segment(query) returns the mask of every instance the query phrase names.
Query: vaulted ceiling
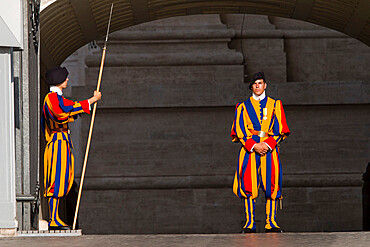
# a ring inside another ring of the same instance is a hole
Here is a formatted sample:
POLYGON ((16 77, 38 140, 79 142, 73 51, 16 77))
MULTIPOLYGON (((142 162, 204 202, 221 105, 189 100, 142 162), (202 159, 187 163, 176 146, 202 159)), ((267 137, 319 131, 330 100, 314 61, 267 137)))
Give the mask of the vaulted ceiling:
POLYGON ((111 32, 134 25, 150 21, 169 17, 200 14, 232 13, 255 14, 291 18, 306 21, 339 31, 359 40, 370 47, 370 0, 243 0, 209 0, 205 1, 197 0, 53 0, 43 0, 41 8, 41 45, 41 62, 45 69, 60 64, 71 54, 80 47, 87 43, 104 35, 106 31, 111 3, 114 3, 114 8, 111 26, 111 32))

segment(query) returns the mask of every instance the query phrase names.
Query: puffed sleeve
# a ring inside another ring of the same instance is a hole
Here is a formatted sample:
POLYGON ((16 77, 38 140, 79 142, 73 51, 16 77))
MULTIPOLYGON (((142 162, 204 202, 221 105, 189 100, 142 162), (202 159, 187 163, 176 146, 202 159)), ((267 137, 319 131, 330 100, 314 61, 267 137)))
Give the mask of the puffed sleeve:
POLYGON ((49 100, 45 102, 48 104, 48 108, 51 112, 59 124, 60 123, 72 122, 78 114, 85 113, 90 113, 89 104, 88 100, 87 99, 82 101, 73 101, 66 99, 62 96, 61 96, 56 93, 50 93, 49 96, 49 100))
POLYGON ((264 142, 268 144, 268 146, 272 149, 274 149, 278 143, 284 140, 290 133, 290 131, 288 127, 284 110, 282 104, 280 100, 276 101, 275 113, 275 117, 273 127, 273 136, 271 136, 267 139, 264 142))
POLYGON ((252 134, 247 127, 247 123, 251 121, 250 120, 247 113, 243 103, 240 103, 236 105, 234 119, 231 130, 231 137, 233 142, 240 142, 250 153, 253 147, 257 142, 256 141, 252 139, 252 134))

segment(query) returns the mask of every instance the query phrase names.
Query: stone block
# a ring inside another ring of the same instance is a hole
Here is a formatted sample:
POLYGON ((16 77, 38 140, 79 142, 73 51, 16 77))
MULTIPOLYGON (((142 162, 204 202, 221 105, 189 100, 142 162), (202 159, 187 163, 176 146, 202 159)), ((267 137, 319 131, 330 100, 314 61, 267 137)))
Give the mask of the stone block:
POLYGON ((244 18, 244 20, 243 29, 248 30, 275 30, 275 26, 271 24, 270 20, 269 22, 269 17, 260 15, 247 14, 243 15, 239 14, 223 14, 225 15, 221 15, 221 18, 222 22, 226 24, 228 28, 233 29, 239 32, 242 28, 242 23, 244 18))
POLYGON ((285 104, 293 104, 293 103, 306 105, 313 104, 317 105, 344 104, 367 104, 369 101, 369 97, 364 93, 370 89, 369 83, 365 82, 348 81, 342 82, 315 82, 305 83, 289 82, 282 84, 278 84, 277 95, 278 99, 282 99, 285 104), (358 92, 358 97, 355 98, 350 96, 351 95, 347 93, 352 90, 358 92))
MULTIPOLYGON (((243 59, 241 54, 231 50, 225 50, 227 51, 211 52, 198 52, 194 51, 190 52, 167 53, 151 54, 146 53, 130 54, 113 54, 105 58, 105 66, 108 67, 135 66, 184 66, 211 65, 233 65, 242 63, 243 59)), ((87 66, 94 67, 100 67, 100 55, 88 55, 85 60, 87 66)))
MULTIPOLYGON (((229 137, 229 128, 231 124, 233 113, 233 108, 214 108, 214 111, 184 109, 165 111, 140 110, 136 114, 106 110, 101 110, 97 116, 94 131, 94 138, 92 142, 89 166, 95 167, 91 172, 102 175, 115 173, 120 174, 135 174, 139 171, 145 172, 153 171, 157 174, 170 174, 175 170, 184 174, 191 174, 195 173, 204 174, 223 174, 228 173, 228 169, 235 169, 236 156, 239 150, 238 144, 233 144, 229 137), (102 162, 107 164, 106 168, 98 168, 102 162), (101 169, 106 169, 106 173, 100 173, 101 169), (176 169, 179 165, 180 169, 176 169), (121 172, 117 172, 121 168, 121 172)), ((88 119, 83 123, 81 132, 88 133, 88 119)), ((81 143, 85 143, 85 139, 81 139, 81 143)))
POLYGON ((287 54, 288 81, 332 81, 339 80, 343 81, 347 80, 352 81, 366 81, 369 76, 369 72, 366 68, 369 66, 369 59, 370 53, 367 47, 358 41, 355 41, 349 38, 342 38, 332 39, 328 38, 316 39, 312 38, 310 39, 287 39, 285 45, 286 45, 285 50, 287 54), (355 73, 352 71, 358 71, 355 73))
POLYGON ((113 145, 109 143, 92 142, 91 146, 91 150, 92 150, 89 155, 90 159, 97 163, 106 162, 118 162, 128 160, 129 155, 128 148, 127 144, 121 143, 113 145))
POLYGON ((325 53, 317 54, 308 53, 302 54, 304 53, 295 54, 289 53, 286 55, 287 77, 287 81, 291 82, 312 81, 325 81, 326 64, 325 57, 324 59, 325 53), (313 58, 316 56, 314 60, 313 58))
MULTIPOLYGON (((215 106, 229 104, 235 105, 235 103, 244 99, 246 94, 249 94, 246 84, 239 82, 242 74, 242 67, 238 65, 227 67, 211 66, 204 70, 199 68, 190 66, 182 70, 179 68, 172 70, 173 74, 167 77, 163 77, 157 80, 155 77, 146 76, 148 71, 144 69, 127 69, 128 73, 124 76, 116 68, 111 70, 108 67, 105 72, 107 74, 101 87, 103 98, 99 105, 100 107, 111 108, 144 107, 194 106, 215 106), (187 73, 197 74, 201 75, 199 79, 192 77, 186 76, 187 73), (138 72, 142 75, 130 81, 130 78, 135 77, 138 72), (220 73, 224 73, 221 77, 220 73)), ((95 86, 89 87, 78 87, 74 88, 74 95, 78 95, 78 98, 88 98, 95 86)), ((94 83, 86 83, 91 86, 94 83)), ((89 78, 89 72, 86 77, 89 78)))
POLYGON ((340 207, 340 204, 344 203, 348 203, 352 201, 355 202, 361 202, 361 187, 346 187, 342 186, 344 187, 329 188, 311 189, 307 191, 308 200, 313 203, 324 204, 328 204, 332 203, 335 204, 339 204, 338 207, 340 207))
MULTIPOLYGON (((242 72, 240 66, 211 66, 161 66, 139 67, 132 66, 122 67, 105 67, 103 78, 107 86, 126 85, 130 83, 137 84, 181 84, 188 85, 186 84, 197 82, 201 84, 205 84, 210 82, 219 83, 229 83, 242 82, 242 72)), ((93 67, 86 70, 86 85, 96 86, 99 69, 93 67)))
POLYGON ((342 172, 349 172, 362 173, 365 169, 368 158, 366 147, 367 143, 364 131, 365 127, 368 123, 366 105, 354 107, 352 106, 326 106, 312 106, 303 108, 301 112, 299 108, 287 106, 285 109, 292 134, 283 144, 281 149, 284 171, 289 173, 298 171, 303 172, 320 173, 327 172, 331 173, 342 172), (354 128, 359 131, 359 135, 352 132, 347 135, 337 135, 347 129, 352 129, 354 128), (325 143, 326 150, 325 153, 319 151, 318 143, 325 143), (346 141, 347 140, 356 140, 356 142, 346 141), (305 128, 297 127, 299 126, 305 126, 305 128), (315 145, 313 140, 317 140, 315 145), (357 151, 353 152, 354 147, 357 151))
MULTIPOLYGON (((171 170, 179 171, 175 167, 181 164, 183 174, 192 173, 196 171, 202 174, 218 174, 233 173, 236 165, 240 145, 231 143, 229 136, 229 128, 231 124, 234 107, 228 108, 215 108, 211 111, 184 109, 178 111, 168 110, 145 110, 117 111, 103 110, 98 113, 94 130, 94 137, 91 148, 91 157, 89 161, 94 167, 104 161, 116 172, 122 165, 122 174, 126 171, 130 174, 136 173, 136 165, 147 171, 154 169, 161 174, 171 174, 171 170), (115 166, 114 162, 118 162, 115 166)), ((354 108, 350 106, 335 107, 307 106, 303 108, 288 105, 285 109, 292 135, 283 143, 281 148, 284 173, 323 173, 354 172, 360 174, 364 171, 368 158, 366 147, 367 143, 365 131, 368 122, 366 118, 367 106, 358 106, 354 108), (358 132, 350 132, 347 136, 337 135, 344 129, 352 129, 354 125, 358 132), (319 151, 318 144, 324 141, 326 149, 325 153, 319 151), (346 138, 356 139, 356 143, 348 142, 346 138), (352 152, 354 147, 358 152, 352 152)), ((82 133, 88 133, 88 119, 84 118, 82 133)), ((81 139, 81 143, 85 143, 85 139, 81 139)), ((111 174, 108 168, 106 173, 111 174)))
POLYGON ((243 40, 243 51, 250 60, 256 59, 256 56, 254 56, 250 53, 259 53, 261 56, 264 52, 265 55, 260 57, 260 59, 265 58, 266 63, 267 62, 274 60, 276 60, 272 58, 266 59, 266 57, 269 57, 268 53, 269 54, 275 53, 285 55, 284 52, 284 40, 282 39, 245 39, 247 40, 243 40))
POLYGON ((369 77, 370 73, 367 68, 369 68, 370 64, 370 53, 367 49, 367 51, 360 51, 354 52, 336 52, 330 53, 326 55, 326 66, 327 70, 325 76, 325 80, 330 81, 336 80, 338 77, 342 80, 354 81, 352 80, 367 82, 369 77), (353 73, 354 70, 357 73, 353 73))
POLYGON ((186 30, 202 29, 217 28, 224 29, 226 25, 222 23, 218 14, 202 14, 200 15, 190 15, 186 16, 174 17, 163 19, 161 19, 129 27, 124 30, 131 30, 129 31, 136 30, 134 31, 143 30, 171 30, 175 29, 186 30))
POLYGON ((278 29, 283 30, 331 30, 324 27, 307 22, 289 18, 283 18, 275 16, 269 16, 268 18, 271 23, 278 29))
MULTIPOLYGON (((287 205, 294 204, 302 204, 309 203, 307 191, 311 190, 309 189, 311 188, 294 187, 290 187, 288 188, 284 187, 284 183, 283 186, 283 211, 285 210, 285 206, 287 205)), ((283 180, 284 182, 284 178, 283 176, 283 180)))
MULTIPOLYGON (((327 39, 326 42, 326 50, 327 52, 345 55, 345 54, 352 53, 352 55, 358 56, 362 54, 367 54, 368 57, 369 55, 369 47, 367 46, 363 43, 358 40, 347 37, 348 38, 327 39)), ((350 56, 346 59, 350 59, 354 56, 350 56)))
MULTIPOLYGON (((113 56, 117 54, 136 54, 136 56, 141 56, 145 54, 151 54, 155 55, 160 54, 166 54, 187 53, 193 53, 197 51, 204 53, 211 53, 216 50, 221 51, 225 51, 229 50, 227 43, 229 41, 231 32, 227 32, 224 38, 221 37, 212 39, 212 37, 208 38, 204 37, 203 39, 192 40, 188 40, 186 44, 170 40, 159 40, 155 42, 147 43, 136 41, 119 41, 115 42, 109 46, 109 52, 107 56, 113 56)), ((92 63, 90 60, 91 58, 88 59, 89 63, 92 63)), ((100 58, 97 55, 95 58, 96 59, 100 58)), ((184 32, 185 36, 188 33, 184 32)), ((97 63, 93 63, 95 65, 97 63)))
MULTIPOLYGON (((287 55, 293 54, 297 55, 301 54, 303 57, 303 55, 307 55, 307 53, 313 53, 318 55, 316 56, 322 55, 326 53, 327 45, 327 39, 306 38, 308 39, 290 39, 286 40, 285 47, 284 46, 286 53, 287 51, 287 55)), ((306 58, 309 59, 311 58, 306 58)))
MULTIPOLYGON (((89 234, 103 230, 112 233, 143 233, 147 232, 164 233, 216 233, 225 233, 238 232, 244 220, 242 201, 233 195, 230 189, 202 189, 200 190, 148 190, 112 191, 93 191, 87 190, 81 208, 81 222, 85 232, 89 234), (96 229, 90 226, 97 222, 103 225, 102 229, 96 229), (99 213, 94 217, 89 216, 92 211, 99 213)), ((282 211, 278 209, 278 222, 287 231, 320 231, 326 229, 337 231, 342 229, 351 230, 358 230, 361 225, 361 202, 355 197, 351 197, 334 200, 315 202, 302 201, 298 196, 305 197, 307 193, 321 194, 324 198, 330 195, 334 189, 330 190, 319 188, 294 189, 286 188, 284 195, 284 207, 282 211)), ((259 233, 263 231, 265 216, 265 208, 263 196, 261 194, 256 203, 256 216, 259 233)))
POLYGON ((283 210, 278 212, 279 223, 283 226, 286 231, 313 231, 322 231, 361 230, 361 200, 359 196, 361 189, 360 187, 352 188, 343 188, 302 188, 300 194, 308 199, 310 201, 304 202, 296 201, 297 195, 293 195, 297 192, 295 188, 286 188, 284 191, 284 206, 283 210))
MULTIPOLYGON (((206 228, 208 232, 212 233, 220 230, 226 232, 231 229, 219 226, 212 226, 213 221, 205 221, 204 216, 208 219, 210 214, 214 216, 216 220, 227 219, 227 225, 236 225, 235 229, 239 229, 238 223, 233 222, 234 216, 232 208, 226 208, 214 205, 213 210, 205 210, 208 206, 200 204, 193 204, 194 192, 191 190, 153 190, 149 191, 107 191, 103 192, 95 191, 86 191, 81 205, 80 216, 80 223, 85 233, 91 234, 96 233, 133 233, 137 232, 144 233, 202 233, 206 228), (233 216, 233 218, 226 217, 220 218, 219 215, 233 216), (208 224, 204 228, 202 224, 208 224), (205 211, 209 215, 204 215, 205 211), (212 227, 218 227, 214 230, 212 227)), ((225 191, 219 189, 218 194, 230 194, 229 190, 225 191)), ((227 202, 227 196, 225 197, 227 202)))
POLYGON ((267 83, 269 83, 272 85, 283 82, 287 81, 285 70, 286 70, 286 55, 283 53, 278 53, 268 54, 261 52, 252 52, 247 54, 251 56, 246 58, 247 68, 247 74, 250 79, 253 74, 259 71, 263 71, 265 74, 267 83), (267 56, 270 59, 266 59, 267 56))

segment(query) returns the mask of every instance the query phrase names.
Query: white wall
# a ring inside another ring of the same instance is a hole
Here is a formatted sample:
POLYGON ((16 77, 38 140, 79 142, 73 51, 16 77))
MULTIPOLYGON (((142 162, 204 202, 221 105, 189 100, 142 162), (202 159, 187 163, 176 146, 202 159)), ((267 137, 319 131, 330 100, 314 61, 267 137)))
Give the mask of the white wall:
POLYGON ((0 199, 0 228, 17 228, 16 214, 15 181, 15 166, 14 143, 14 86, 11 80, 11 52, 10 48, 0 47, 0 114, 1 118, 0 125, 0 199))

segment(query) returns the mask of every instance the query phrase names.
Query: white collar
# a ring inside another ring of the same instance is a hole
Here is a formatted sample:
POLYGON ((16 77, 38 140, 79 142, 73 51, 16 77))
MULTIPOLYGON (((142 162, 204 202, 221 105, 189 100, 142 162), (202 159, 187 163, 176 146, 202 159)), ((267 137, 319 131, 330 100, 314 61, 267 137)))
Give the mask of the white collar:
POLYGON ((252 97, 256 100, 259 101, 263 100, 266 96, 265 91, 259 96, 255 95, 257 94, 252 93, 252 97))
POLYGON ((63 95, 63 93, 61 89, 60 89, 56 86, 50 86, 50 91, 55 92, 59 95, 61 95, 59 96, 63 95))

